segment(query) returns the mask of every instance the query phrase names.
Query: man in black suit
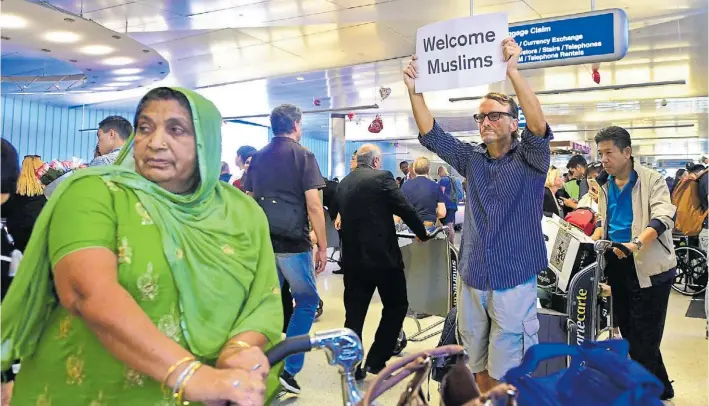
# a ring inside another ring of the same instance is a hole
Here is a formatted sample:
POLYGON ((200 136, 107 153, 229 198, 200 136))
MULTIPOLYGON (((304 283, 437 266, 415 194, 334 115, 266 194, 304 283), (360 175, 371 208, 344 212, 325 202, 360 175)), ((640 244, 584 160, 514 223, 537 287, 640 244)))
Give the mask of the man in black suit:
POLYGON ((337 198, 340 214, 343 245, 348 253, 342 258, 347 271, 344 275, 344 303, 346 311, 345 327, 353 330, 361 337, 366 314, 374 291, 378 290, 383 306, 382 317, 364 367, 359 366, 355 377, 360 381, 369 372, 375 374, 382 370, 392 354, 408 308, 404 263, 398 243, 393 216, 401 217, 420 240, 427 240, 427 231, 415 210, 404 197, 390 172, 381 170, 381 150, 373 144, 366 144, 357 150, 357 167, 341 181, 337 191, 337 198))

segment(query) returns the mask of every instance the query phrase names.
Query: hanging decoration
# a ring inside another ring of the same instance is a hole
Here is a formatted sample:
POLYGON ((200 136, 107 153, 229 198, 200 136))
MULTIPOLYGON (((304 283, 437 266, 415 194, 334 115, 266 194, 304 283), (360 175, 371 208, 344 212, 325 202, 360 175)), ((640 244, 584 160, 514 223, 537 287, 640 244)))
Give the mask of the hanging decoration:
POLYGON ((318 107, 322 104, 321 103, 320 99, 315 98, 313 101, 313 105, 317 107, 318 107))
POLYGON ((383 101, 389 97, 392 91, 392 89, 388 87, 386 87, 380 86, 379 92, 381 99, 381 101, 383 101))
POLYGON ((593 81, 597 84, 600 84, 601 78, 599 71, 599 69, 600 65, 597 63, 592 65, 592 77, 593 81))
POLYGON ((355 115, 353 112, 351 112, 347 114, 348 119, 351 121, 352 121, 355 115))
POLYGON ((383 122, 380 116, 378 114, 368 127, 368 131, 371 133, 379 133, 382 131, 383 127, 383 122))

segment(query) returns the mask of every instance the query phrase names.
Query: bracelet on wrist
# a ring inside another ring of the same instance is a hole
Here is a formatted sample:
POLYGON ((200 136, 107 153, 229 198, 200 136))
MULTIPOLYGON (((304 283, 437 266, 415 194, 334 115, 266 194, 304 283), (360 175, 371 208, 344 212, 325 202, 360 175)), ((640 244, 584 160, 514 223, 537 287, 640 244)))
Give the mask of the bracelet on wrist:
POLYGON ((190 402, 183 402, 183 398, 185 389, 187 384, 192 377, 199 368, 203 366, 202 362, 195 361, 186 369, 187 373, 186 374, 180 383, 176 391, 173 392, 177 406, 188 405, 190 402))
POLYGON ((192 356, 188 356, 179 360, 172 365, 168 370, 165 377, 162 382, 162 389, 164 390, 170 377, 180 366, 190 361, 194 361, 194 357, 192 356))

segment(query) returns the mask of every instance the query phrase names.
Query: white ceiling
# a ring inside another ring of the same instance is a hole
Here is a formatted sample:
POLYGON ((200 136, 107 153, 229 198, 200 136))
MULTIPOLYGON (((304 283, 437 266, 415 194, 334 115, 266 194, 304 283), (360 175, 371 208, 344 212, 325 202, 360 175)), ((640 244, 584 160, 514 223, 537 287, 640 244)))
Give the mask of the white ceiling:
MULTIPOLYGON (((313 99, 321 100, 320 108, 342 108, 379 103, 379 110, 356 113, 367 124, 375 114, 382 114, 386 128, 395 128, 394 137, 415 134, 401 78, 401 68, 414 48, 413 40, 416 28, 428 23, 469 14, 469 0, 218 0, 175 1, 165 0, 55 0, 50 3, 93 20, 119 32, 124 32, 155 49, 169 61, 172 73, 161 84, 176 84, 196 88, 215 101, 225 117, 268 113, 272 107, 283 102, 295 103, 306 109, 314 109, 313 99), (386 101, 378 100, 378 86, 392 87, 392 94, 386 101)), ((707 135, 707 0, 679 0, 673 3, 641 0, 596 0, 596 9, 623 8, 627 12, 631 25, 629 54, 622 61, 601 65, 601 85, 640 83, 673 80, 687 80, 684 85, 546 96, 541 97, 550 123, 558 128, 591 129, 612 122, 631 126, 695 124, 692 130, 681 129, 682 133, 707 135), (659 102, 664 97, 670 101, 666 107, 659 102)), ((474 13, 508 12, 510 23, 589 11, 591 1, 524 0, 476 0, 474 13)), ((597 86, 591 79, 590 67, 582 65, 524 72, 535 91, 597 86)), ((475 130, 470 118, 476 102, 449 103, 449 97, 479 96, 490 90, 512 90, 496 86, 434 93, 427 96, 430 106, 441 115, 459 117, 451 122, 451 129, 475 130)), ((144 91, 128 91, 105 95, 60 96, 49 100, 65 104, 105 103, 109 106, 133 106, 144 91)), ((306 116, 307 130, 316 136, 326 137, 328 114, 306 116)))

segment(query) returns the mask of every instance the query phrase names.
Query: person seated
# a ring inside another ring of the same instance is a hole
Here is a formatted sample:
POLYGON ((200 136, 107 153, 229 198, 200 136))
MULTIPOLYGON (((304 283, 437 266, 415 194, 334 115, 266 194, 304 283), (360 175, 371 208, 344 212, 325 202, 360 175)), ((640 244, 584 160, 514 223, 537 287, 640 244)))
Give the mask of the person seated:
POLYGON ((251 197, 220 181, 221 116, 214 104, 199 94, 186 89, 160 87, 147 92, 137 107, 134 132, 114 165, 83 169, 67 179, 45 206, 33 233, 16 277, 2 305, 2 365, 5 370, 15 358, 23 361, 14 386, 13 404, 72 405, 120 404, 125 405, 168 405, 188 401, 209 404, 263 404, 278 390, 278 370, 271 370, 263 351, 281 340, 282 305, 267 217, 251 197))
POLYGON ((404 183, 401 188, 402 192, 411 205, 413 206, 429 232, 432 232, 436 227, 439 219, 443 219, 446 215, 445 198, 439 185, 429 178, 430 162, 426 157, 421 157, 414 160, 413 167, 414 177, 404 183))

